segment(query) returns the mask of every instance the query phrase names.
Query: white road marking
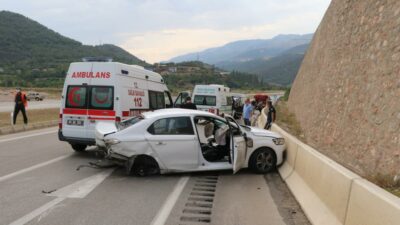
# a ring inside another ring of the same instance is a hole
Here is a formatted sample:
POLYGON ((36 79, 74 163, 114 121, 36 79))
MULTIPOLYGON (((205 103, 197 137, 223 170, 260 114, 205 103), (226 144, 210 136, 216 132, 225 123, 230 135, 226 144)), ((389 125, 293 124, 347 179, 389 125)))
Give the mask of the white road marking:
POLYGON ((182 177, 175 186, 174 189, 167 198, 163 205, 160 209, 157 214, 154 218, 151 223, 151 225, 164 225, 165 223, 180 195, 189 179, 189 177, 182 177))
MULTIPOLYGON (((63 195, 63 197, 58 197, 38 208, 11 223, 10 225, 23 225, 27 223, 33 219, 41 215, 55 206, 61 202, 68 198, 83 198, 92 191, 103 181, 113 172, 115 168, 104 171, 97 174, 81 180, 65 187, 60 189, 59 195, 63 195)), ((55 196, 50 194, 47 196, 55 196)))
POLYGON ((26 215, 15 221, 9 224, 12 225, 23 225, 27 223, 36 217, 40 215, 53 207, 64 200, 66 199, 64 198, 57 198, 53 200, 38 208, 26 215))
POLYGON ((78 181, 70 185, 64 187, 52 193, 46 195, 50 196, 66 198, 84 198, 114 171, 114 169, 110 169, 101 172, 97 174, 84 179, 78 181))
POLYGON ((5 139, 0 139, 0 143, 11 141, 27 138, 31 137, 40 136, 42 135, 54 133, 58 131, 59 130, 51 130, 53 131, 49 131, 38 133, 36 133, 28 135, 11 138, 5 139))
POLYGON ((18 171, 14 172, 10 174, 5 175, 1 177, 0 178, 0 182, 4 181, 11 178, 19 175, 36 169, 62 160, 67 158, 71 156, 73 154, 69 154, 67 155, 61 156, 45 162, 38 164, 35 165, 18 171))

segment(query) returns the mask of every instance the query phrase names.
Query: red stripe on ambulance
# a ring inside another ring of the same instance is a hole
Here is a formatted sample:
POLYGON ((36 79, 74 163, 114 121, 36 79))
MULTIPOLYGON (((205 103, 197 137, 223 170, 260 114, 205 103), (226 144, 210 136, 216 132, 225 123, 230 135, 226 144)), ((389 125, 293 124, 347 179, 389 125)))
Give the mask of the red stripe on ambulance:
POLYGON ((111 110, 99 110, 89 109, 91 110, 83 109, 66 108, 63 110, 63 114, 81 115, 85 115, 100 116, 111 116, 115 117, 116 113, 115 111, 111 110))

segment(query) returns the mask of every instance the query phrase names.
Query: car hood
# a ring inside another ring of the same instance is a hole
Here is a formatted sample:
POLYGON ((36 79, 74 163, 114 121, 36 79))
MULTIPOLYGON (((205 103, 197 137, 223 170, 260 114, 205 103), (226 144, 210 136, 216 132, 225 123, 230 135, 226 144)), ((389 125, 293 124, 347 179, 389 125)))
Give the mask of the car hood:
POLYGON ((118 131, 118 129, 115 124, 116 123, 104 122, 98 122, 96 125, 95 130, 95 134, 97 139, 102 139, 106 136, 110 134, 114 133, 118 131))
POLYGON ((256 136, 269 137, 276 138, 280 138, 281 136, 280 134, 267 130, 255 127, 248 127, 251 129, 250 132, 252 135, 256 136))

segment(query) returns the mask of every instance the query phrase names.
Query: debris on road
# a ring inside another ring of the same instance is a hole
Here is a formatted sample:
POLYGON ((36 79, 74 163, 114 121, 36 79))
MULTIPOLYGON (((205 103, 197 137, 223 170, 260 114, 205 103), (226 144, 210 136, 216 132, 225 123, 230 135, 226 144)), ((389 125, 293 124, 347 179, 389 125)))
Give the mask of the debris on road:
POLYGON ((113 162, 109 160, 99 160, 95 162, 89 162, 88 165, 82 165, 78 166, 76 170, 79 171, 81 168, 86 167, 97 169, 102 169, 115 167, 118 165, 113 162))
POLYGON ((56 191, 58 189, 52 189, 54 190, 50 190, 48 191, 42 190, 42 193, 45 194, 49 194, 56 191))

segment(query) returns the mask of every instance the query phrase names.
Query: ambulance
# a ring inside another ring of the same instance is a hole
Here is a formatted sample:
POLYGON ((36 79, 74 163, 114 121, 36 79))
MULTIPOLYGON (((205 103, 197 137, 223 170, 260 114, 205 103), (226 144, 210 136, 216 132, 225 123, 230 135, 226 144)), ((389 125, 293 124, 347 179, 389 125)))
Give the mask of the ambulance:
POLYGON ((207 111, 213 113, 217 115, 230 114, 232 113, 232 96, 230 92, 230 88, 223 85, 215 84, 208 85, 195 85, 192 95, 190 92, 181 92, 176 99, 174 103, 175 107, 179 107, 180 105, 184 103, 186 96, 191 96, 193 102, 196 106, 198 110, 207 111))
POLYGON ((69 142, 75 151, 84 151, 88 145, 95 145, 95 125, 100 121, 112 123, 116 123, 133 116, 141 114, 142 112, 171 107, 173 106, 170 93, 161 75, 136 65, 128 65, 116 62, 91 59, 80 62, 71 63, 67 74, 63 88, 59 118, 59 140, 69 142))

